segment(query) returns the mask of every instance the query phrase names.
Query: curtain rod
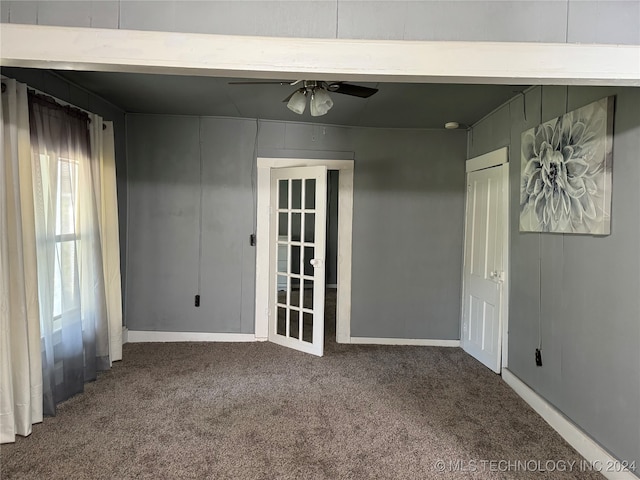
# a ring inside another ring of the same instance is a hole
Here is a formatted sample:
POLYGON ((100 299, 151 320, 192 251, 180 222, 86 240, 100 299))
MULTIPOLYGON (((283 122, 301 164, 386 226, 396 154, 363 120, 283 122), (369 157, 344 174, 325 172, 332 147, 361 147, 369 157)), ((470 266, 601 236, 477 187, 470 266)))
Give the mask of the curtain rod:
POLYGON ((30 98, 32 102, 43 103, 64 111, 73 116, 80 118, 89 122, 91 121, 88 113, 76 107, 69 105, 63 105, 58 102, 54 97, 44 94, 35 91, 35 90, 28 88, 27 91, 30 98))
MULTIPOLYGON (((29 86, 27 90, 30 94, 36 95, 40 98, 61 107, 66 108, 72 111, 75 110, 85 115, 89 115, 93 112, 90 112, 67 102, 65 102, 45 93, 35 89, 29 86)), ((6 84, 3 80, 1 83, 1 92, 5 93, 7 88, 6 84)), ((103 121, 102 129, 104 130, 108 127, 103 121)), ((91 122, 91 118, 88 118, 88 121, 91 122)))

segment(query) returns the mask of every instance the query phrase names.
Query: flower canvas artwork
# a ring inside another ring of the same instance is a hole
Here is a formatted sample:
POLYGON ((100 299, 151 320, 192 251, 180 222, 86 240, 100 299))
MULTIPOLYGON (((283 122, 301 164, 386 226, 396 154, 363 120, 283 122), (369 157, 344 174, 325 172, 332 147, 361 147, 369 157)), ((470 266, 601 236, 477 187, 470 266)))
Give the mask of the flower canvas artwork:
POLYGON ((610 233, 613 121, 614 97, 607 97, 532 128, 522 133, 521 140, 520 231, 605 235, 610 233))

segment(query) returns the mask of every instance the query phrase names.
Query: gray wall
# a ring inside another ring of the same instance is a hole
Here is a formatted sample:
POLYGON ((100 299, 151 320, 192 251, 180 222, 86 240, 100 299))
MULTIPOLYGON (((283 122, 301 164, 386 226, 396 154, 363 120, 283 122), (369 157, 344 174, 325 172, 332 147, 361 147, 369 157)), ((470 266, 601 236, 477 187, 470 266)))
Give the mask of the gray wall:
POLYGON ((249 245, 249 236, 253 231, 252 167, 256 129, 256 121, 170 116, 127 115, 130 200, 128 248, 129 252, 126 316, 126 324, 130 330, 143 330, 250 333, 254 331, 255 248, 249 245), (200 181, 202 185, 202 259, 199 261, 200 181), (201 276, 201 308, 194 308, 194 297, 198 292, 199 271, 201 276), (202 176, 200 176, 200 147, 202 154, 202 176))
POLYGON ((509 369, 621 460, 640 462, 640 278, 640 160, 640 88, 542 87, 526 94, 526 110, 522 95, 474 127, 470 140, 470 157, 504 146, 510 146, 511 178, 511 266, 509 336, 509 369), (520 132, 552 118, 609 95, 616 95, 613 156, 612 233, 605 237, 525 233, 519 233, 520 132), (538 344, 539 321, 541 327, 543 367, 535 367, 534 352, 538 344))
POLYGON ((127 168, 126 155, 126 137, 125 112, 118 107, 96 95, 74 85, 54 74, 46 70, 1 67, 0 72, 6 76, 27 84, 28 86, 39 90, 71 104, 102 116, 104 120, 112 121, 114 125, 115 152, 117 185, 119 232, 121 249, 120 256, 123 296, 124 300, 126 277, 125 271, 126 261, 126 233, 127 196, 126 177, 127 168))
MULTIPOLYGON (((130 197, 127 326, 132 330, 223 332, 254 332, 255 249, 249 246, 248 237, 254 227, 252 182, 256 126, 256 120, 140 115, 128 115, 129 193, 130 197), (198 256, 199 156, 198 129, 202 142, 204 204, 203 208, 202 307, 196 308, 192 305, 197 288, 198 256)), ((352 329, 353 336, 459 339, 460 287, 463 213, 465 140, 464 132, 374 129, 260 121, 257 150, 259 156, 355 159, 353 244, 352 329)))
POLYGON ((504 41, 640 44, 640 2, 636 0, 462 0, 458 1, 426 0, 367 1, 359 0, 321 0, 191 1, 187 0, 135 1, 130 0, 82 1, 34 1, 19 0, 0 2, 1 22, 104 28, 270 36, 412 40, 504 41))

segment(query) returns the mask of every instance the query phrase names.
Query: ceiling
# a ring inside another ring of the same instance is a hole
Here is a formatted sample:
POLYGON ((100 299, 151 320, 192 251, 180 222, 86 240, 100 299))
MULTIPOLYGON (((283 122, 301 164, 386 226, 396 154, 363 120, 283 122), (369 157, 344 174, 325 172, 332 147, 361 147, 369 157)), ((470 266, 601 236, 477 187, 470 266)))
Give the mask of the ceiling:
POLYGON ((229 85, 229 81, 239 81, 244 79, 237 79, 196 76, 74 71, 57 71, 60 76, 100 96, 124 110, 133 113, 222 116, 372 127, 409 128, 442 128, 445 122, 454 121, 470 126, 501 104, 526 88, 526 86, 494 85, 371 83, 356 82, 357 84, 379 88, 379 92, 367 99, 332 93, 334 107, 323 117, 312 117, 307 109, 302 116, 288 110, 282 100, 297 88, 289 85, 229 85))

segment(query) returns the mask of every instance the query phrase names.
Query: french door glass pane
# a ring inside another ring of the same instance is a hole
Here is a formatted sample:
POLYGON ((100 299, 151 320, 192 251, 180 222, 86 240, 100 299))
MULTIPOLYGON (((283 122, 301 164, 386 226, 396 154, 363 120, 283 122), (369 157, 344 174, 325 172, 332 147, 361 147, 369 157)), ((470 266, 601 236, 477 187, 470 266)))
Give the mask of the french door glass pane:
POLYGON ((299 337, 299 331, 300 327, 299 322, 299 311, 294 309, 290 309, 290 337, 298 339, 299 337))
POLYGON ((303 315, 303 329, 302 340, 306 342, 313 343, 313 314, 305 312, 303 315))
POLYGON ((288 269, 288 246, 285 244, 277 244, 277 272, 287 273, 288 269))
POLYGON ((278 218, 278 230, 279 240, 286 240, 288 237, 288 213, 279 213, 278 218))
POLYGON ((289 305, 298 307, 300 304, 300 278, 296 277, 291 278, 290 301, 289 305))
POLYGON ((301 209, 302 205, 302 180, 298 179, 294 179, 292 182, 292 198, 291 209, 301 209))
POLYGON ((303 308, 313 309, 313 280, 304 280, 303 308))
POLYGON ((314 276, 314 268, 311 262, 314 258, 314 247, 304 247, 304 275, 309 276, 314 276))
POLYGON ((292 226, 291 233, 291 241, 297 241, 297 242, 301 241, 301 213, 291 213, 291 222, 292 226))
POLYGON ((278 185, 279 194, 278 195, 278 209, 288 209, 288 180, 279 180, 278 185))
POLYGON ((315 209, 315 201, 316 179, 307 179, 305 186, 305 209, 315 209))
POLYGON ((277 334, 280 335, 285 336, 286 334, 286 309, 282 307, 278 307, 277 310, 277 334))
POLYGON ((300 263, 301 247, 296 245, 291 245, 291 268, 290 270, 292 274, 300 274, 300 263))
POLYGON ((306 242, 313 243, 315 240, 315 213, 305 213, 305 218, 304 222, 305 226, 305 236, 304 241, 306 242))

